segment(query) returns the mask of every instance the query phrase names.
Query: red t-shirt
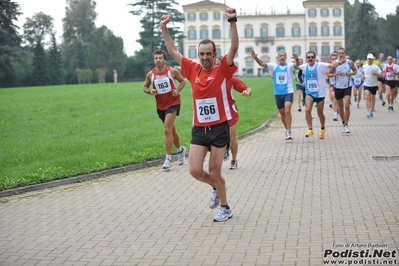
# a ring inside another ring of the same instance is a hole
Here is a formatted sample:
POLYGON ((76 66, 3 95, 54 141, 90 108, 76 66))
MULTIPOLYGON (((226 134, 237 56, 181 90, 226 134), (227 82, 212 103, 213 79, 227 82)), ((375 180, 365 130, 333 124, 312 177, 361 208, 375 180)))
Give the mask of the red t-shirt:
POLYGON ((183 56, 181 66, 181 73, 191 82, 194 111, 194 125, 201 127, 210 126, 224 122, 232 118, 228 101, 227 80, 231 79, 237 68, 235 65, 229 66, 225 57, 221 60, 220 65, 216 66, 210 71, 204 71, 201 65, 183 56))
POLYGON ((176 85, 174 81, 173 77, 170 71, 170 66, 166 66, 165 70, 162 72, 157 72, 156 67, 152 71, 152 75, 151 80, 153 88, 157 90, 157 95, 155 96, 157 109, 162 110, 166 110, 170 107, 181 103, 180 95, 176 96, 177 97, 172 96, 172 89, 176 89, 176 85))
POLYGON ((247 89, 247 86, 239 79, 233 76, 232 78, 228 80, 227 86, 228 92, 228 100, 232 117, 228 122, 229 126, 233 126, 238 121, 239 117, 238 113, 238 109, 235 103, 235 101, 233 95, 233 90, 237 91, 237 92, 241 93, 247 89))

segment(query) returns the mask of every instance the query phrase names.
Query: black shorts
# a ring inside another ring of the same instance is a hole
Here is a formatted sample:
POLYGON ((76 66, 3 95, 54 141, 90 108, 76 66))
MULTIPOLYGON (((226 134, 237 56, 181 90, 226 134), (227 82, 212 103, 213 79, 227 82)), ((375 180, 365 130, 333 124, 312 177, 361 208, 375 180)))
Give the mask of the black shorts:
POLYGON ((325 97, 317 98, 312 97, 311 95, 307 94, 307 96, 311 97, 313 99, 314 103, 316 103, 321 102, 325 100, 325 97))
POLYGON ((220 124, 213 125, 208 127, 202 127, 194 126, 192 129, 192 137, 191 144, 203 146, 210 148, 212 146, 219 148, 222 148, 229 145, 230 141, 230 137, 229 128, 228 122, 227 121, 220 124))
POLYGON ((364 87, 365 92, 366 90, 371 91, 369 92, 373 95, 376 95, 376 93, 378 90, 378 86, 371 87, 365 86, 364 87))
POLYGON ((397 81, 393 80, 388 80, 390 81, 385 80, 385 85, 388 85, 392 90, 392 88, 396 88, 397 86, 397 81))
POLYGON ((340 100, 344 98, 346 96, 351 96, 352 94, 352 88, 350 87, 342 89, 338 88, 335 88, 335 96, 336 100, 340 100))
POLYGON ((380 82, 384 83, 385 82, 385 78, 376 77, 378 78, 378 82, 380 82))
POLYGON ((164 110, 157 109, 157 112, 160 119, 164 122, 165 120, 165 118, 167 114, 177 112, 176 116, 179 116, 180 108, 180 104, 178 105, 170 106, 168 109, 164 110))

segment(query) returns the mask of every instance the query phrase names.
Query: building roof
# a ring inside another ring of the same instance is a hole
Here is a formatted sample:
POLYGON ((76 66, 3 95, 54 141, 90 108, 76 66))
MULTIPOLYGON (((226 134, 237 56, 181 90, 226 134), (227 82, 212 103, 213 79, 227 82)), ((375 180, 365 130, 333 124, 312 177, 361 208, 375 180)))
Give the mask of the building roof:
POLYGON ((201 1, 186 5, 183 5, 183 7, 187 7, 204 6, 211 6, 224 5, 226 4, 211 1, 207 0, 203 0, 205 1, 201 1))
POLYGON ((340 2, 345 2, 345 0, 305 0, 307 1, 303 1, 303 3, 307 3, 307 2, 311 3, 315 3, 322 2, 320 3, 333 2, 333 3, 340 2))

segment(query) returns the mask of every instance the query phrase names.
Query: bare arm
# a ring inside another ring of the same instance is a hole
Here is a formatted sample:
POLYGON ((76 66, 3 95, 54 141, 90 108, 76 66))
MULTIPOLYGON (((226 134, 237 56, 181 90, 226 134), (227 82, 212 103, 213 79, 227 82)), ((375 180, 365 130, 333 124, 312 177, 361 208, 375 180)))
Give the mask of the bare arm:
POLYGON ((267 64, 257 57, 257 55, 253 49, 252 51, 251 49, 250 54, 255 60, 259 65, 265 68, 267 68, 267 64))
POLYGON ((177 48, 174 43, 167 28, 167 24, 171 21, 171 15, 167 14, 169 15, 163 15, 160 24, 165 43, 165 47, 166 46, 169 53, 175 60, 180 66, 182 61, 183 56, 177 49, 177 48))
POLYGON ((186 82, 186 80, 184 78, 177 69, 173 68, 171 68, 171 72, 173 76, 173 78, 179 82, 179 84, 177 88, 172 93, 173 96, 177 96, 185 86, 186 82))
POLYGON ((353 62, 354 61, 350 61, 351 65, 352 72, 348 72, 348 75, 349 77, 355 75, 357 72, 358 71, 356 67, 353 62))
POLYGON ((151 73, 152 75, 151 71, 147 73, 144 85, 143 86, 143 91, 148 94, 151 94, 152 89, 150 88, 151 84, 151 73))
POLYGON ((237 28, 236 21, 233 21, 235 17, 236 19, 236 10, 233 8, 227 8, 225 11, 225 16, 229 19, 233 19, 230 23, 231 35, 231 41, 230 48, 226 55, 226 58, 229 65, 231 65, 234 63, 234 59, 238 49, 239 45, 239 41, 237 28))

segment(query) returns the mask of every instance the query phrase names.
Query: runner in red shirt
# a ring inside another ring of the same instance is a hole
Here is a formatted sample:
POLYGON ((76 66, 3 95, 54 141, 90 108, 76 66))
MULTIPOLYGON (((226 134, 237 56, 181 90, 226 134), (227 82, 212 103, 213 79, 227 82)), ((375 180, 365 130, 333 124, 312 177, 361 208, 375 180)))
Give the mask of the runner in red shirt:
POLYGON ((143 91, 148 94, 155 96, 158 116, 162 121, 164 125, 166 158, 162 168, 169 170, 172 165, 172 149, 174 144, 177 149, 178 155, 178 164, 183 165, 185 161, 186 148, 180 145, 180 141, 178 133, 175 127, 175 118, 179 115, 181 102, 179 93, 184 88, 186 81, 177 69, 171 67, 166 65, 166 53, 161 50, 157 50, 153 52, 154 64, 157 66, 147 73, 143 89, 143 91), (178 87, 175 83, 176 79, 179 83, 178 87), (151 85, 153 88, 149 89, 151 85))
POLYGON ((185 57, 178 51, 172 39, 168 30, 167 25, 171 20, 171 15, 163 15, 160 24, 167 49, 169 53, 181 66, 181 72, 191 82, 194 111, 194 126, 192 130, 192 138, 190 147, 189 166, 190 174, 195 178, 213 187, 212 195, 209 205, 212 209, 219 206, 218 211, 213 220, 217 222, 225 221, 233 217, 233 213, 227 201, 226 186, 225 181, 221 174, 222 165, 224 154, 229 143, 229 131, 228 120, 232 118, 227 98, 227 82, 233 75, 238 68, 234 65, 234 59, 238 49, 239 42, 236 23, 237 19, 235 9, 231 8, 227 8, 224 13, 230 23, 231 39, 231 43, 230 48, 225 57, 223 57, 219 66, 214 66, 214 61, 217 56, 216 47, 214 42, 208 39, 201 41, 198 46, 198 53, 200 64, 185 57), (209 164, 209 168, 208 172, 203 170, 204 161, 208 151, 210 151, 209 164))
MULTIPOLYGON (((236 169, 238 166, 237 154, 238 152, 238 143, 236 137, 237 123, 239 119, 238 109, 233 96, 233 90, 237 91, 242 95, 247 97, 252 94, 252 90, 243 82, 239 79, 233 76, 232 78, 228 80, 227 87, 228 93, 227 93, 230 110, 232 118, 228 121, 229 125, 230 137, 230 148, 227 148, 224 156, 224 160, 227 161, 229 158, 229 151, 230 149, 232 154, 232 158, 229 169, 236 169)), ((215 65, 219 65, 223 57, 218 56, 215 61, 215 65)))

